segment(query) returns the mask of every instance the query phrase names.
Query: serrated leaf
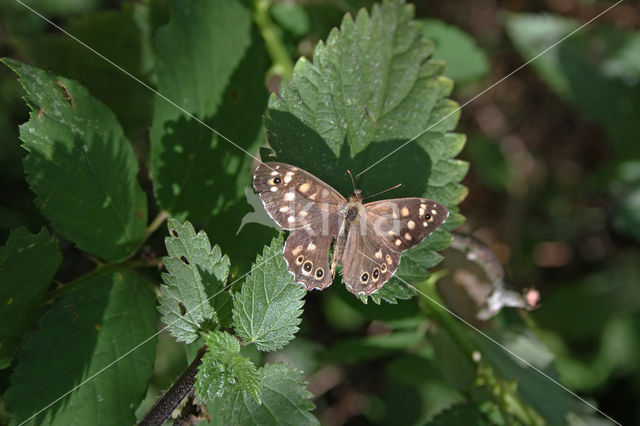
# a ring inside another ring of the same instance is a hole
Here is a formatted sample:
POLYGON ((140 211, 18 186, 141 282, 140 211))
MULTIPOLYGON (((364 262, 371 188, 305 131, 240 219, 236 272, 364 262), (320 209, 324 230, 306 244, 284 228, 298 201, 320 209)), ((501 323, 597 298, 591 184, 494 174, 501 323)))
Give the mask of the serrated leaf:
MULTIPOLYGON (((354 19, 347 14, 339 29, 334 29, 325 43, 318 43, 312 63, 303 58, 298 61, 291 81, 281 83, 280 96, 271 95, 266 123, 272 154, 264 150, 261 157, 294 164, 314 174, 344 194, 352 190, 346 170, 363 173, 356 184, 367 196, 401 183, 402 187, 393 191, 393 197, 425 196, 446 204, 460 224, 455 206, 466 196, 466 189, 458 183, 466 173, 469 165, 454 158, 464 146, 465 136, 451 133, 459 118, 458 104, 446 98, 453 89, 452 81, 441 75, 445 63, 429 59, 434 44, 422 38, 422 25, 412 20, 414 7, 399 1, 385 1, 374 6, 370 14, 362 9, 354 19), (395 152, 402 144, 429 128, 420 137, 395 152), (370 170, 367 168, 384 158, 370 170)), ((411 280, 424 281, 428 276, 427 268, 441 259, 433 251, 436 245, 428 242, 433 236, 411 252, 411 280)), ((387 300, 393 303, 397 298, 392 295, 409 296, 406 292, 397 289, 374 297, 374 301, 387 300)))
POLYGON ((141 243, 147 220, 146 197, 137 181, 138 163, 132 148, 113 113, 76 82, 62 77, 58 77, 11 59, 3 59, 5 63, 20 77, 20 81, 26 92, 25 98, 31 110, 29 121, 20 127, 20 136, 29 155, 23 160, 29 186, 35 192, 37 205, 56 230, 76 244, 79 248, 111 261, 122 260, 129 256, 141 243))
POLYGON ((284 364, 267 364, 259 369, 262 403, 258 403, 235 388, 230 392, 225 394, 222 416, 224 424, 261 425, 271 424, 292 425, 319 425, 318 420, 309 412, 314 409, 314 405, 309 399, 312 395, 305 389, 306 385, 301 373, 297 370, 284 364))
POLYGON ((157 98, 151 132, 151 166, 154 177, 154 191, 159 204, 173 215, 193 222, 210 223, 220 228, 229 228, 229 244, 237 243, 234 235, 242 216, 232 218, 238 223, 230 227, 230 217, 223 223, 214 217, 229 208, 242 196, 244 187, 250 185, 250 169, 253 158, 242 150, 254 152, 261 143, 261 116, 266 106, 268 94, 264 85, 264 76, 268 66, 264 45, 256 29, 252 24, 252 10, 243 2, 232 0, 209 1, 204 0, 173 2, 170 22, 158 30, 156 39, 158 91, 181 107, 182 111, 163 99, 157 98), (230 140, 220 137, 211 128, 219 132, 230 140), (205 124, 195 120, 186 113, 192 114, 205 124))
POLYGON ((281 234, 265 248, 262 255, 258 255, 250 274, 244 283, 240 292, 234 295, 233 322, 237 334, 248 343, 254 343, 260 351, 273 351, 281 348, 293 338, 301 321, 300 317, 304 303, 302 299, 306 292, 287 270, 286 263, 282 255, 283 245, 283 238, 281 234))
POLYGON ((61 255, 58 249, 57 241, 44 229, 35 235, 28 232, 25 228, 21 227, 12 231, 6 244, 0 248, 0 369, 8 367, 22 340, 23 334, 29 330, 32 325, 41 306, 45 292, 49 286, 61 262, 61 255))
POLYGON ((221 326, 229 326, 231 318, 231 294, 224 289, 230 265, 228 257, 222 254, 221 249, 217 246, 212 247, 205 232, 201 231, 196 234, 192 225, 188 221, 183 224, 173 218, 168 221, 169 236, 165 238, 168 255, 162 259, 167 272, 162 274, 164 284, 161 288, 163 295, 160 299, 159 311, 162 315, 162 321, 167 325, 170 332, 179 341, 190 343, 197 339, 200 331, 208 326, 209 320, 221 326))
POLYGON ((144 396, 152 373, 155 356, 155 338, 148 340, 157 330, 156 298, 145 282, 127 270, 119 270, 110 274, 97 277, 84 282, 77 290, 60 300, 39 319, 40 328, 26 337, 24 348, 19 355, 19 362, 10 379, 11 385, 4 396, 7 408, 12 415, 12 424, 21 423, 78 385, 84 383, 32 419, 27 424, 61 425, 78 424, 131 424, 135 422, 134 411, 144 396), (137 349, 119 359, 133 348, 137 349), (96 374, 90 381, 83 382, 96 374))
POLYGON ((423 36, 431 40, 435 43, 434 58, 442 60, 446 63, 444 74, 458 83, 463 83, 480 79, 485 76, 489 68, 488 60, 486 55, 473 39, 472 37, 457 27, 435 19, 422 19, 423 27, 423 36))
MULTIPOLYGON (((611 27, 595 25, 587 31, 579 31, 532 62, 532 66, 546 83, 561 96, 572 104, 588 118, 603 127, 613 143, 614 152, 622 159, 637 158, 640 154, 640 144, 629 142, 636 141, 640 131, 640 121, 636 119, 640 114, 640 69, 637 52, 640 47, 640 32, 611 27)), ((529 60, 570 33, 581 25, 578 21, 560 16, 540 14, 508 14, 505 22, 507 32, 521 56, 529 60)))

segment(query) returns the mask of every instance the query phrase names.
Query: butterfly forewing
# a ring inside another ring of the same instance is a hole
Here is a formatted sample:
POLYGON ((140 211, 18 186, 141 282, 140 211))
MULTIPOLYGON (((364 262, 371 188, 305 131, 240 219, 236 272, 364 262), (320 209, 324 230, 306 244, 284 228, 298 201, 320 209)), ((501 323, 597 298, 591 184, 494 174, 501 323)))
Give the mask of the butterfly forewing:
POLYGON ((338 213, 343 208, 346 201, 343 196, 327 184, 306 171, 284 163, 272 162, 259 164, 253 176, 253 188, 258 192, 266 211, 276 222, 282 228, 288 230, 299 229, 319 221, 325 232, 327 234, 337 220, 338 213))
POLYGON ((369 203, 365 205, 367 223, 373 228, 373 237, 382 245, 391 250, 401 252, 415 246, 443 224, 449 215, 448 209, 443 205, 437 202, 422 198, 398 198, 369 203))

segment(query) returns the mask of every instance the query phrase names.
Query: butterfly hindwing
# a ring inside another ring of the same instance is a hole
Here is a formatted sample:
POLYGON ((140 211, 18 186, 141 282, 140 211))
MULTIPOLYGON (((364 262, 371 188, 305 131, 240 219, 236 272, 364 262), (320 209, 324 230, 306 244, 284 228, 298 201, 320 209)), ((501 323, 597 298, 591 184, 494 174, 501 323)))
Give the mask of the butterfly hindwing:
POLYGON ((287 263, 287 269, 293 274, 296 281, 303 284, 307 290, 317 289, 321 290, 327 287, 332 283, 333 277, 329 265, 329 250, 333 236, 309 235, 306 229, 300 229, 291 232, 286 241, 283 253, 284 258, 287 263))
POLYGON ((391 250, 401 252, 415 246, 443 224, 449 215, 448 209, 444 205, 428 199, 411 197, 386 200, 365 204, 367 224, 372 228, 371 237, 375 239, 376 243, 391 250))
POLYGON ((321 221, 326 233, 334 224, 328 222, 337 220, 338 213, 346 201, 344 197, 330 186, 306 171, 284 163, 272 162, 259 164, 254 173, 253 180, 253 187, 260 197, 267 212, 279 226, 286 230, 300 229, 314 222, 321 221))

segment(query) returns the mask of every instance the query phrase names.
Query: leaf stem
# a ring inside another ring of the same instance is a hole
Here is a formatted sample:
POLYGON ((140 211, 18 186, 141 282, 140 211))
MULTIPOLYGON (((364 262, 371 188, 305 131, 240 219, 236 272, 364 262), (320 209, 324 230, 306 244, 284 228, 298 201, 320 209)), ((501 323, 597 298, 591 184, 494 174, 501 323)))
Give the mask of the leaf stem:
POLYGON ((284 77, 282 78, 290 79, 293 73, 294 64, 286 48, 277 34, 275 25, 272 21, 269 15, 269 9, 272 3, 268 0, 254 0, 254 20, 260 31, 265 43, 267 51, 273 63, 270 73, 284 77))
POLYGON ((168 211, 162 210, 145 230, 141 243, 141 244, 145 242, 158 228, 167 218, 169 215, 168 211))
POLYGON ((199 351, 195 359, 184 371, 178 379, 164 395, 158 400, 154 404, 144 417, 138 424, 138 426, 150 426, 161 425, 170 417, 172 413, 179 405, 194 389, 195 378, 198 368, 202 361, 202 358, 206 351, 204 346, 199 351))

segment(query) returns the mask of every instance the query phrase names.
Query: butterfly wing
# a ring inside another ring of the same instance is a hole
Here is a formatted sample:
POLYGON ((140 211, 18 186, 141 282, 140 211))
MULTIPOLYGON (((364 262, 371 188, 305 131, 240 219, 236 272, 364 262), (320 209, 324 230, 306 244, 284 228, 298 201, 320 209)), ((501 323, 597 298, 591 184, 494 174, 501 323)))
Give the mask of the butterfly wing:
POLYGON ((434 201, 422 198, 402 198, 375 202, 364 205, 363 213, 350 225, 343 257, 343 279, 349 290, 354 294, 363 293, 368 295, 376 291, 393 276, 399 265, 402 252, 418 244, 444 223, 448 215, 448 209, 443 205, 434 201))
POLYGON ((365 204, 366 220, 369 227, 373 229, 372 236, 378 243, 391 250, 401 252, 415 246, 437 229, 445 222, 449 214, 448 209, 440 203, 424 198, 397 198, 365 204))
POLYGON ((258 192, 267 213, 284 229, 292 231, 288 237, 283 252, 283 256, 287 263, 287 269, 293 274, 296 281, 303 284, 307 290, 325 288, 332 283, 333 276, 329 267, 329 252, 332 241, 338 235, 344 216, 342 212, 346 202, 344 197, 323 181, 303 170, 284 163, 269 162, 260 164, 254 173, 253 182, 254 189, 258 192))

